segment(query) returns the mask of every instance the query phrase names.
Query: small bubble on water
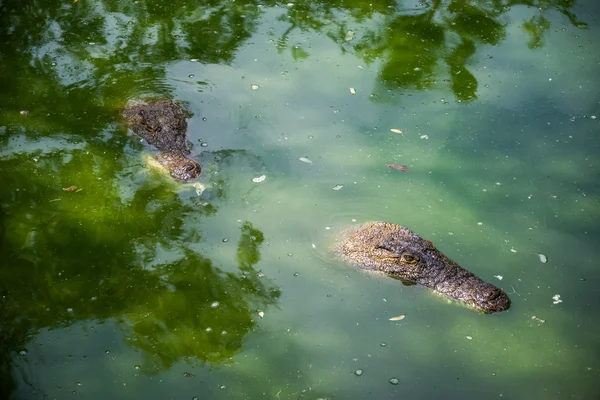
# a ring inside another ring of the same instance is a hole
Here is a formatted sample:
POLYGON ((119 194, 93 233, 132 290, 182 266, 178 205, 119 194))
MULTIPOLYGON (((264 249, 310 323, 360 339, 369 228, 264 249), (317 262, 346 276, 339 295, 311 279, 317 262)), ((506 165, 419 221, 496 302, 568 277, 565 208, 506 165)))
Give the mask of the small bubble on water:
POLYGON ((78 386, 82 386, 82 383, 80 382, 76 382, 77 387, 78 386))
POLYGON ((288 257, 292 257, 293 255, 293 253, 288 253, 287 255, 288 257))
POLYGON ((201 145, 201 147, 207 147, 208 145, 208 143, 204 142, 202 142, 201 145))
POLYGON ((215 302, 211 303, 210 307, 212 308, 216 308, 218 307, 220 303, 217 301, 213 301, 215 302))
POLYGON ((141 369, 141 365, 135 365, 134 368, 136 370, 140 370, 141 369))
POLYGON ((220 389, 224 389, 227 387, 224 385, 220 385, 219 387, 220 389))
POLYGON ((189 74, 188 76, 189 78, 193 78, 196 76, 193 74, 189 74))
POLYGON ((257 90, 259 89, 259 85, 255 84, 253 84, 249 87, 251 87, 251 90, 257 90))
POLYGON ((226 335, 227 333, 227 331, 226 330, 222 330, 221 335, 226 335))
POLYGON ((389 378, 389 383, 393 385, 397 385, 399 384, 399 380, 396 378, 391 378, 390 380, 389 378))
POLYGON ((356 369, 358 370, 354 371, 354 374, 357 376, 362 376, 364 371, 361 369, 356 369))
POLYGON ((230 240, 227 238, 223 238, 222 241, 224 243, 228 242, 230 240))
POLYGON ((299 273, 297 272, 292 275, 295 277, 299 276, 299 273))
POLYGON ((204 330, 207 332, 212 332, 212 328, 210 327, 208 327, 204 330))
POLYGON ((105 353, 106 354, 110 354, 110 350, 105 350, 104 354, 105 353))
POLYGON ((387 345, 387 343, 383 342, 381 342, 380 345, 382 347, 386 347, 387 345))

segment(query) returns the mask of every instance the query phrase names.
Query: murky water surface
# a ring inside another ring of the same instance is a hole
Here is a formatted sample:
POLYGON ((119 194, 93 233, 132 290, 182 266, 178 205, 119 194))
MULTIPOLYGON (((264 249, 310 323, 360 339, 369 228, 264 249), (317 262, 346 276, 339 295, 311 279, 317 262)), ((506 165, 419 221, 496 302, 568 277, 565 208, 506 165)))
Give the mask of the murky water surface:
POLYGON ((188 399, 355 399, 429 398, 594 399, 600 394, 600 277, 598 266, 600 234, 599 143, 600 12, 595 0, 495 1, 309 1, 289 3, 240 1, 4 1, 0 2, 0 243, 0 337, 1 397, 5 399, 133 398, 188 399), (342 229, 373 219, 403 224, 431 241, 450 258, 509 293, 513 306, 507 311, 488 316, 447 301, 426 289, 354 270, 336 261, 328 249, 342 229), (156 152, 127 129, 118 111, 129 102, 149 97, 175 99, 191 113, 187 129, 193 157, 204 169, 198 185, 181 184, 149 167, 156 152))

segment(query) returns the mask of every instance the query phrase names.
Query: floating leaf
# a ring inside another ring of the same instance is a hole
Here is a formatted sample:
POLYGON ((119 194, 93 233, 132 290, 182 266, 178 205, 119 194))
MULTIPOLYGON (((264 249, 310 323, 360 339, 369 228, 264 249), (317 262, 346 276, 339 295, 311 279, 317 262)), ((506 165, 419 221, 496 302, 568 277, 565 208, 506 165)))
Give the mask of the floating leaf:
POLYGON ((300 157, 298 160, 303 162, 305 163, 312 164, 313 162, 308 158, 304 157, 300 157))
POLYGON ((403 132, 399 129, 393 128, 389 130, 392 132, 398 134, 403 134, 403 132))
POLYGON ((389 321, 398 321, 403 320, 406 316, 404 315, 400 315, 395 317, 389 318, 389 321))
POLYGON ((266 175, 261 175, 261 176, 253 178, 252 177, 252 182, 257 183, 263 182, 266 178, 266 175))
POLYGON ((75 186, 69 186, 71 187, 63 188, 63 192, 64 191, 72 192, 77 190, 77 187, 75 186))
POLYGON ((399 171, 405 172, 409 172, 409 168, 405 165, 390 164, 386 164, 386 166, 392 169, 399 171))

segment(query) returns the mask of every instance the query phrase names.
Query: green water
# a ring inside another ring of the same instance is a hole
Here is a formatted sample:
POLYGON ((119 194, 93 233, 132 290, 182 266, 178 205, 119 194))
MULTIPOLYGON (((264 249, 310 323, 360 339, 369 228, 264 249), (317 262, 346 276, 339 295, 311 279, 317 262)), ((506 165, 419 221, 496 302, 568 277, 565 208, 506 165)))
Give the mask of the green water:
POLYGON ((592 0, 311 2, 191 1, 14 1, 0 1, 0 398, 5 399, 432 399, 497 398, 520 399, 597 399, 600 395, 600 275, 598 271, 600 232, 600 170, 599 145, 600 7, 592 0), (448 257, 509 293, 513 305, 509 311, 487 316, 445 300, 424 289, 356 271, 335 261, 328 249, 339 230, 370 219, 403 224, 436 244, 448 257), (119 121, 119 108, 131 100, 151 96, 177 99, 193 114, 187 126, 193 157, 203 165, 204 194, 147 169, 145 157, 153 153, 119 121), (385 164, 407 165, 409 172, 390 170, 385 164), (399 322, 388 321, 401 313, 407 316, 399 322))

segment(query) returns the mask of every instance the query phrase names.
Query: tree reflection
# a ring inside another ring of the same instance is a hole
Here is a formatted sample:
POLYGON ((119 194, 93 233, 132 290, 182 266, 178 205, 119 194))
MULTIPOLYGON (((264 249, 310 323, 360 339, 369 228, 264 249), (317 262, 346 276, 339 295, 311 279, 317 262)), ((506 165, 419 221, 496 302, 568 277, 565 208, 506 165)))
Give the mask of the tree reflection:
MULTIPOLYGON (((122 170, 85 150, 65 142, 61 151, 41 149, 0 160, 0 174, 6 178, 0 191, 2 202, 0 226, 3 240, 0 247, 0 335, 3 345, 0 351, 3 398, 8 398, 15 385, 11 372, 12 358, 40 329, 67 327, 78 321, 115 319, 123 322, 130 331, 128 336, 130 345, 144 351, 144 371, 155 372, 168 368, 183 358, 208 362, 224 362, 239 350, 246 335, 254 325, 257 311, 277 302, 279 291, 254 268, 260 260, 260 248, 264 240, 263 233, 247 221, 241 224, 236 256, 232 266, 220 267, 188 246, 204 239, 197 220, 210 216, 216 208, 197 205, 195 200, 173 192, 171 185, 147 176, 138 177, 138 189, 131 194, 122 170), (80 192, 66 192, 61 189, 77 183, 80 192)), ((27 147, 34 148, 37 144, 31 140, 27 147)))

